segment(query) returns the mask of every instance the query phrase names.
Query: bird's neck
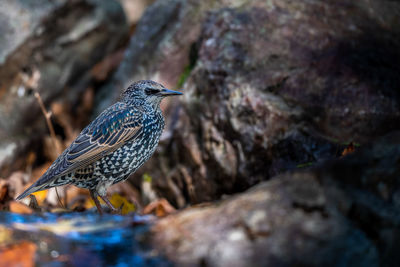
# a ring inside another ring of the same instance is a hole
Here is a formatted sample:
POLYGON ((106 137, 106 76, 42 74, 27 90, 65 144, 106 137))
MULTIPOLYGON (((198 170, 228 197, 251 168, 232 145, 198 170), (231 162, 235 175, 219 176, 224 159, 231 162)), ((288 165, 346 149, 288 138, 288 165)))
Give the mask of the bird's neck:
POLYGON ((160 106, 160 102, 162 101, 148 101, 145 99, 140 98, 136 98, 136 99, 129 101, 125 101, 128 105, 133 107, 137 108, 146 112, 159 112, 161 111, 160 106))
POLYGON ((144 98, 137 98, 139 97, 132 99, 127 98, 129 99, 123 99, 123 103, 124 102, 129 106, 135 106, 139 107, 147 104, 146 103, 146 102, 144 98))

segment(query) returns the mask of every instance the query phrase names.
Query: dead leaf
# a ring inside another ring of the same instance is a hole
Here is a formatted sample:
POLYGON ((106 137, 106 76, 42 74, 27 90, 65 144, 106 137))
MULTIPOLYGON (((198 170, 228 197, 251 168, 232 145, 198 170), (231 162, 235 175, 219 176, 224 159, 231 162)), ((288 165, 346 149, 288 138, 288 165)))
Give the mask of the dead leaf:
POLYGON ((341 157, 343 157, 354 152, 355 152, 355 147, 353 143, 354 142, 350 142, 348 145, 343 151, 341 155, 341 157))
POLYGON ((37 249, 37 247, 34 243, 26 241, 21 242, 21 243, 8 246, 0 250, 0 267, 10 267, 14 266, 23 267, 29 267, 34 266, 35 253, 37 249))
POLYGON ((133 212, 137 209, 135 209, 135 205, 127 200, 126 198, 118 194, 113 194, 109 199, 112 205, 117 209, 122 206, 123 207, 121 213, 123 215, 125 215, 133 212))
MULTIPOLYGON (((85 203, 84 206, 85 209, 88 210, 94 207, 95 207, 95 205, 94 201, 90 198, 88 198, 85 203)), ((105 203, 101 201, 103 200, 101 200, 99 201, 102 203, 105 203)))
POLYGON ((163 217, 176 211, 176 210, 166 199, 162 198, 162 199, 157 200, 147 205, 143 210, 143 214, 150 214, 154 213, 157 217, 163 217))
POLYGON ((37 203, 39 206, 42 205, 47 196, 48 192, 48 190, 42 190, 44 191, 40 191, 32 193, 32 195, 34 195, 36 199, 37 203))
POLYGON ((3 246, 12 241, 12 233, 10 229, 4 226, 0 225, 0 246, 3 246))
POLYGON ((110 195, 118 194, 124 197, 135 206, 136 211, 141 210, 141 205, 138 200, 141 198, 140 195, 139 191, 128 182, 124 182, 126 183, 119 183, 115 184, 108 189, 109 196, 110 195))
POLYGON ((33 212, 33 210, 31 208, 24 204, 20 202, 15 201, 11 201, 9 205, 10 211, 15 213, 24 214, 32 214, 33 212))
MULTIPOLYGON (((124 197, 118 194, 113 194, 109 199, 112 205, 117 209, 121 207, 122 205, 122 209, 121 214, 125 215, 131 213, 135 211, 135 205, 129 201, 124 197)), ((88 198, 84 206, 86 209, 90 209, 94 207, 95 207, 94 201, 90 198, 88 198)), ((103 200, 99 198, 99 200, 102 206, 106 204, 104 202, 103 200)))

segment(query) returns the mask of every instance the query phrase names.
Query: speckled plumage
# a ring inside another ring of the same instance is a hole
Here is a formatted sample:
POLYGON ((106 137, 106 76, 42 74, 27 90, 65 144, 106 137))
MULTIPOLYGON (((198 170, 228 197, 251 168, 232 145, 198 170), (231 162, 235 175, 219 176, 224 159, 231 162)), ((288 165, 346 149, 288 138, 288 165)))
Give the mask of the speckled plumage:
POLYGON ((72 184, 82 188, 89 189, 101 214, 101 209, 96 196, 100 196, 113 209, 106 197, 106 190, 111 185, 125 180, 151 157, 157 146, 164 127, 164 120, 159 104, 165 96, 182 94, 177 92, 166 89, 160 84, 150 81, 139 81, 128 87, 122 95, 122 99, 101 113, 93 122, 88 125, 72 143, 56 160, 49 168, 43 176, 39 178, 36 182, 16 199, 21 199, 34 192, 66 184, 72 184))

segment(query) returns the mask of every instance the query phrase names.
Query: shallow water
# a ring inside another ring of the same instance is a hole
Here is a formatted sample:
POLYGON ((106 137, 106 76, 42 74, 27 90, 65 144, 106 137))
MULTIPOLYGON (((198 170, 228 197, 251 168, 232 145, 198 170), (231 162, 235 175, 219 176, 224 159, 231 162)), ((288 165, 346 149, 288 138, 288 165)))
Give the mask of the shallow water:
POLYGON ((41 266, 147 266, 172 266, 148 245, 150 217, 133 215, 126 216, 112 215, 107 214, 102 216, 94 213, 75 213, 53 214, 48 213, 28 215, 22 215, 6 212, 0 212, 0 225, 7 228, 11 235, 9 242, 16 243, 26 240, 36 244, 35 264, 41 266))

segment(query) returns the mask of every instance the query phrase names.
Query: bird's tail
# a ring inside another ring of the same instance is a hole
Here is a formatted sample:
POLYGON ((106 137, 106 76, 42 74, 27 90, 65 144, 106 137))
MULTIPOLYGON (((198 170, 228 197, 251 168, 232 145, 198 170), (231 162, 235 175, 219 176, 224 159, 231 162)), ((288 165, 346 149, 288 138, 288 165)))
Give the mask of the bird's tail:
POLYGON ((32 193, 46 189, 46 185, 38 185, 40 186, 34 185, 37 183, 35 183, 33 184, 21 194, 16 198, 16 200, 20 200, 24 198, 32 193))
POLYGON ((16 198, 16 200, 20 200, 24 198, 30 194, 35 192, 40 191, 54 187, 64 185, 68 183, 68 181, 63 177, 65 176, 55 178, 50 181, 43 182, 44 180, 45 179, 41 179, 47 174, 45 174, 34 183, 21 194, 16 198))

